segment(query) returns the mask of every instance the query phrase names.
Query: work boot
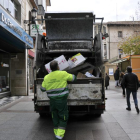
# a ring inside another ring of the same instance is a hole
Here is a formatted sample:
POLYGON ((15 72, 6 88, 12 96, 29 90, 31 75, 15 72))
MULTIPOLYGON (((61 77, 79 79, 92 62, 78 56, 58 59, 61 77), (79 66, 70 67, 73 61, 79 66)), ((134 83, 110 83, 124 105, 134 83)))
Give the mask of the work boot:
POLYGON ((128 108, 127 106, 126 110, 131 111, 131 108, 128 108))
POLYGON ((54 140, 64 140, 62 139, 54 138, 56 139, 54 140))
POLYGON ((136 110, 139 115, 139 109, 140 108, 136 107, 136 110))

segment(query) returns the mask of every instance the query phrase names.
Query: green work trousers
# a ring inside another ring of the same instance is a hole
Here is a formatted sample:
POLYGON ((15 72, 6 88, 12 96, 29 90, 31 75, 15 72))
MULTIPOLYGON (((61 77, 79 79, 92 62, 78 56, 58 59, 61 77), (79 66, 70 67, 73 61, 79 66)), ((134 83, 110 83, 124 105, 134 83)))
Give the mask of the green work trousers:
POLYGON ((68 117, 68 111, 67 100, 50 100, 50 107, 52 115, 52 118, 54 126, 54 131, 56 138, 57 139, 59 140, 60 138, 60 140, 64 137, 65 131, 67 125, 68 117))

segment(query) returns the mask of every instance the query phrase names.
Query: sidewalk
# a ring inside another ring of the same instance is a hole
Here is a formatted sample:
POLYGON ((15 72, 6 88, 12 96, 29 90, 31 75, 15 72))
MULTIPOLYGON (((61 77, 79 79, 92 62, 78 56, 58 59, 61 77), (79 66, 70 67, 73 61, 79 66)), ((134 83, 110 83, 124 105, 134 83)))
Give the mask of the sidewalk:
MULTIPOLYGON (((77 116, 70 116, 66 133, 64 140, 101 140, 139 140, 140 136, 140 113, 139 116, 136 112, 132 96, 131 95, 131 100, 132 110, 127 112, 126 107, 126 99, 122 95, 122 89, 119 87, 115 87, 115 81, 110 81, 110 86, 108 90, 105 90, 107 100, 106 101, 106 110, 99 119, 92 116, 91 117, 85 116, 75 117, 77 116)), ((54 140, 53 126, 51 116, 48 116, 42 120, 39 116, 39 114, 34 112, 33 94, 32 95, 19 98, 7 104, 0 107, 0 140, 54 140)), ((140 91, 138 91, 138 100, 140 100, 140 91)))
POLYGON ((10 103, 16 100, 24 97, 25 96, 7 96, 9 97, 5 97, 1 99, 0 100, 0 107, 10 103))

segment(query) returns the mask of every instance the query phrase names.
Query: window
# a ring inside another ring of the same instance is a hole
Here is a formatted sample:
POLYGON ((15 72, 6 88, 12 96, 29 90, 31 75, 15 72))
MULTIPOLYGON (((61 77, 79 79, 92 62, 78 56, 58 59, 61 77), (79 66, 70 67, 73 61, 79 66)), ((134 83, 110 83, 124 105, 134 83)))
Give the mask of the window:
POLYGON ((15 16, 15 7, 13 2, 11 1, 9 1, 9 8, 8 9, 10 13, 14 18, 15 16))
POLYGON ((122 31, 118 31, 118 37, 122 37, 122 31))
POLYGON ((20 3, 16 2, 18 1, 12 0, 0 0, 0 4, 6 9, 9 14, 10 14, 16 19, 20 22, 21 22, 21 15, 20 17, 21 11, 21 7, 20 3))
POLYGON ((107 27, 103 26, 103 34, 107 33, 106 32, 106 28, 107 27))
POLYGON ((138 30, 136 31, 134 31, 134 33, 136 36, 140 34, 140 31, 138 30))
POLYGON ((3 7, 4 3, 4 0, 0 0, 0 3, 3 7))

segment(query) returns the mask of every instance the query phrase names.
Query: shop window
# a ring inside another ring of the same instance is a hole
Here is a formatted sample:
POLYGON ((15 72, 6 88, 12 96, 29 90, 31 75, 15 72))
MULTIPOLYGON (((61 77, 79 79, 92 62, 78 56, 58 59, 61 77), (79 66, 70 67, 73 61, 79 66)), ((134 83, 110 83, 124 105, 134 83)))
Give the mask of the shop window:
POLYGON ((122 31, 118 31, 118 37, 122 37, 122 31))
POLYGON ((104 46, 104 59, 107 59, 107 47, 105 43, 104 46))
POLYGON ((8 54, 4 53, 0 53, 0 93, 10 91, 10 78, 9 80, 10 76, 10 64, 9 61, 10 63, 10 58, 8 54))
POLYGON ((29 57, 28 59, 29 69, 29 73, 30 85, 30 89, 33 89, 33 83, 34 85, 33 76, 33 63, 34 59, 29 57))

